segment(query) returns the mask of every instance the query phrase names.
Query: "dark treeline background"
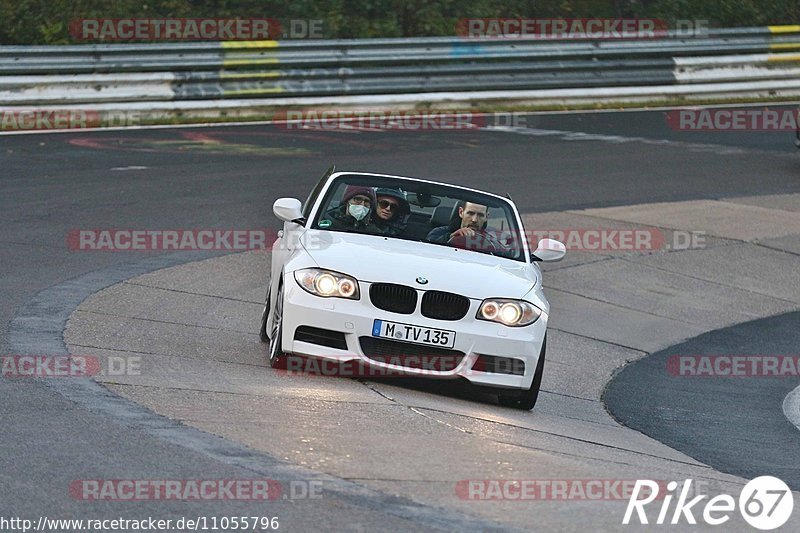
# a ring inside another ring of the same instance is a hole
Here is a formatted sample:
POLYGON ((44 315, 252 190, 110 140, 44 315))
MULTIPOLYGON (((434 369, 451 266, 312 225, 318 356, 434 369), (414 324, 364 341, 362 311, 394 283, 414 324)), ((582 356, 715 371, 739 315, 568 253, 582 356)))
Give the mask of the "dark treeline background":
POLYGON ((326 38, 355 38, 454 35, 456 22, 461 18, 476 17, 576 18, 587 17, 648 17, 665 19, 671 23, 679 19, 708 19, 713 27, 761 26, 771 24, 800 24, 800 0, 283 0, 220 0, 210 1, 186 0, 0 0, 0 44, 66 44, 74 41, 68 31, 70 21, 82 18, 141 18, 266 17, 286 21, 292 19, 322 19, 326 38))

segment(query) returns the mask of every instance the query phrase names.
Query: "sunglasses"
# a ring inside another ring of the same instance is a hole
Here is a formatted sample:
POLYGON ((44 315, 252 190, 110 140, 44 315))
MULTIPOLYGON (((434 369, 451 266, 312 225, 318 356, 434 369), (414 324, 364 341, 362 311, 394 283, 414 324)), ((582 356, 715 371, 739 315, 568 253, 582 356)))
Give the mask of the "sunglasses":
POLYGON ((392 211, 395 211, 399 209, 399 204, 391 202, 385 200, 381 200, 377 202, 381 209, 388 209, 392 211))

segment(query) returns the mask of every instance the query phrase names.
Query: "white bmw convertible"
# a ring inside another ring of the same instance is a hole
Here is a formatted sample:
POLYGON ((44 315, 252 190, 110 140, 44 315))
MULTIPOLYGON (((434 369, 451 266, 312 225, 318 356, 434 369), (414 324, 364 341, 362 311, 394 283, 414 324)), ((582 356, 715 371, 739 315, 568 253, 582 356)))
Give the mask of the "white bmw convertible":
POLYGON ((285 224, 273 246, 270 282, 261 322, 260 337, 269 344, 270 365, 283 365, 293 356, 339 364, 354 363, 395 375, 450 379, 464 378, 477 386, 493 388, 503 405, 532 410, 538 397, 544 366, 549 305, 544 294, 538 261, 559 261, 565 254, 565 245, 545 238, 531 251, 518 211, 511 199, 472 189, 419 179, 367 173, 339 172, 329 169, 302 204, 298 199, 282 198, 274 202, 273 211, 285 224))

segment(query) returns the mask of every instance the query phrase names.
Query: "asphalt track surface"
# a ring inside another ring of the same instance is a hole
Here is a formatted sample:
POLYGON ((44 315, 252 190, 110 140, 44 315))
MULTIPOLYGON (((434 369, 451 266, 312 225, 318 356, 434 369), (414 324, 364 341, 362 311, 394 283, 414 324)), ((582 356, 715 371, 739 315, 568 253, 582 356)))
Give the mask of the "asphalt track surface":
MULTIPOLYGON (((415 176, 510 193, 522 212, 533 213, 648 203, 800 193, 800 160, 789 133, 681 133, 667 129, 661 112, 537 116, 531 119, 532 136, 494 132, 382 132, 368 136, 281 130, 274 126, 257 126, 111 132, 87 132, 2 137, 0 284, 0 353, 57 353, 64 348, 57 329, 68 318, 58 314, 74 308, 92 292, 145 272, 199 258, 195 255, 87 253, 68 251, 64 238, 74 228, 151 228, 276 227, 270 208, 276 197, 303 197, 332 161, 340 168, 415 176), (107 273, 90 283, 84 282, 93 271, 107 273), (37 323, 36 316, 47 317, 48 324, 37 323)), ((242 448, 239 467, 184 448, 173 439, 159 439, 159 430, 170 431, 169 421, 147 433, 100 409, 66 401, 59 386, 17 379, 0 381, 2 404, 0 515, 34 517, 131 516, 129 503, 107 502, 96 508, 68 496, 67 486, 75 479, 134 478, 186 479, 247 477, 274 464, 242 448)), ((349 487, 320 502, 278 502, 263 511, 279 515, 296 530, 359 524, 363 529, 461 526, 488 529, 492 524, 464 514, 440 515, 408 501, 371 494, 358 499, 358 487, 349 487)), ((702 454, 703 435, 694 424, 658 424, 638 411, 615 413, 619 419, 725 472, 751 476, 753 456, 745 450, 712 456, 702 454)), ((694 407, 710 416, 720 416, 741 435, 765 435, 792 447, 793 426, 780 423, 780 410, 750 416, 746 408, 707 410, 704 403, 694 407), (773 421, 765 431, 764 417, 773 421)), ((135 510, 151 516, 232 515, 255 510, 244 502, 207 503, 148 502, 135 510)), ((758 343, 759 353, 786 353, 796 315, 770 321, 771 334, 758 343)), ((610 393, 619 404, 647 402, 653 387, 620 387, 629 374, 645 371, 650 358, 622 373, 610 393)), ((762 466, 798 488, 797 471, 784 465, 797 462, 797 448, 777 448, 762 466)), ((114 402, 113 397, 93 389, 95 403, 114 402)), ((666 392, 653 401, 673 401, 666 392)), ((762 323, 745 326, 760 332, 762 323)), ((713 336, 699 342, 720 342, 713 336)))
POLYGON ((800 313, 792 313, 755 321, 705 334, 650 356, 623 369, 610 384, 604 398, 610 411, 625 425, 643 432, 722 471, 734 473, 746 478, 754 478, 767 472, 780 478, 796 491, 800 486, 800 447, 796 428, 785 418, 775 416, 787 394, 798 385, 796 378, 775 376, 767 379, 761 376, 717 378, 697 377, 693 379, 663 375, 670 357, 689 354, 700 355, 735 354, 795 354, 800 343, 800 313), (629 400, 633 397, 648 398, 645 402, 634 403, 629 400))

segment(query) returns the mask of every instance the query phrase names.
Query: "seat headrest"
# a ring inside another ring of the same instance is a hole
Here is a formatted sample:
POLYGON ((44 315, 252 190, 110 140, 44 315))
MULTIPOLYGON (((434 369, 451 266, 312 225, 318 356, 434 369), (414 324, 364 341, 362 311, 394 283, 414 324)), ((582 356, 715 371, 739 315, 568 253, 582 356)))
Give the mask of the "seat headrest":
POLYGON ((431 226, 434 228, 444 226, 449 226, 452 220, 453 212, 456 208, 449 206, 444 206, 440 205, 434 209, 431 219, 431 226))

